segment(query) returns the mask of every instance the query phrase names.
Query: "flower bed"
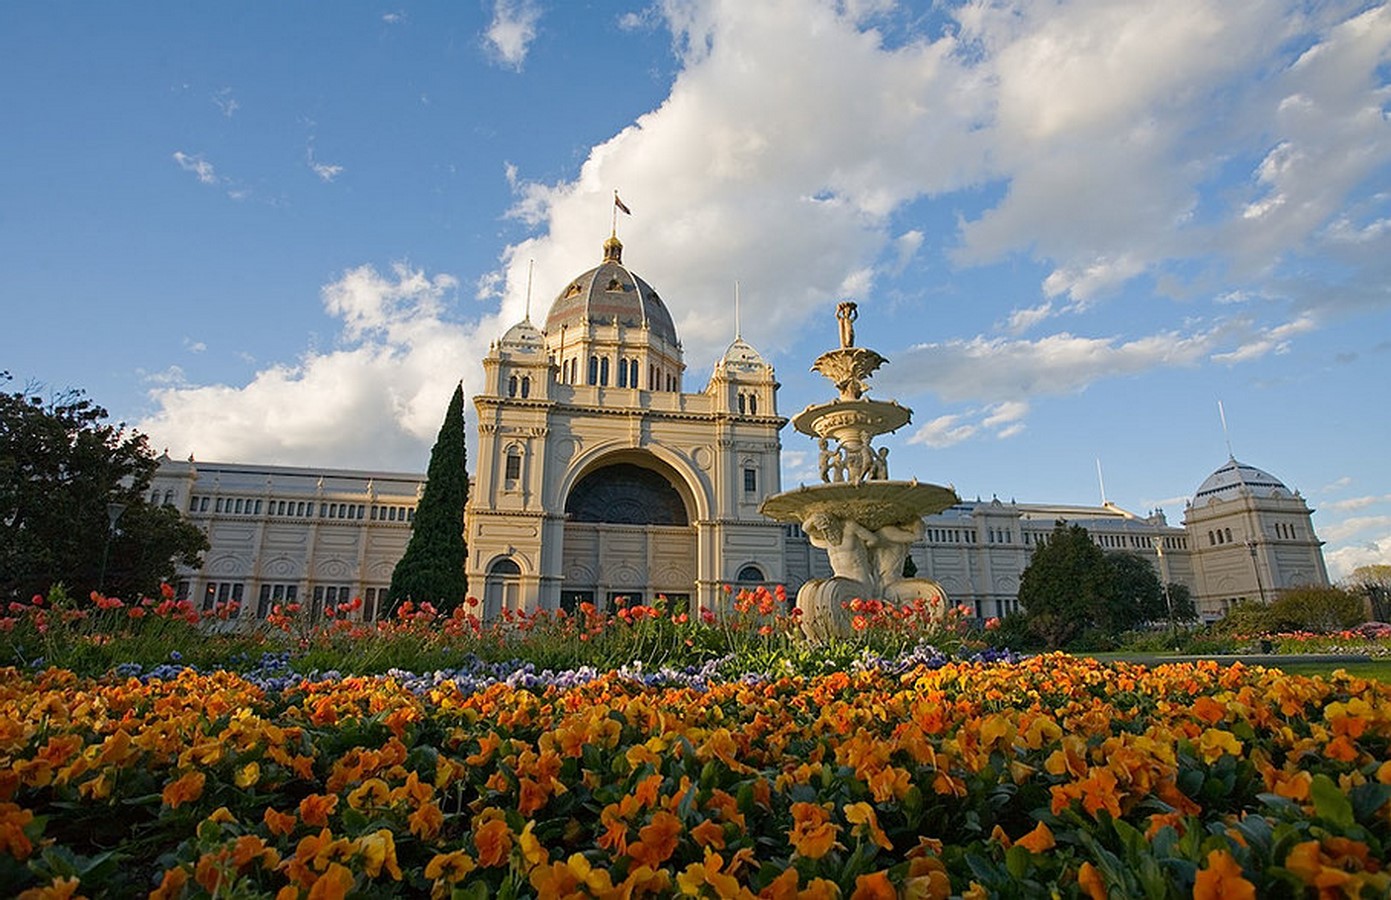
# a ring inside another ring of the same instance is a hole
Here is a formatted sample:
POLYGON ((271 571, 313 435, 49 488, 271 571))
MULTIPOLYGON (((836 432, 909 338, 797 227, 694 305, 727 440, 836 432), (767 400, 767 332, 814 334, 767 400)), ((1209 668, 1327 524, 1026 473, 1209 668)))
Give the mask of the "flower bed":
POLYGON ((261 684, 228 672, 86 679, 62 670, 0 672, 0 883, 29 896, 415 896, 757 896, 776 897, 1189 896, 1212 897, 1386 894, 1391 883, 1381 864, 1391 832, 1391 687, 1344 676, 1303 679, 1256 667, 1197 664, 1147 668, 1050 655, 1017 662, 884 666, 814 677, 649 681, 614 672, 579 678, 486 679, 357 677, 261 684))

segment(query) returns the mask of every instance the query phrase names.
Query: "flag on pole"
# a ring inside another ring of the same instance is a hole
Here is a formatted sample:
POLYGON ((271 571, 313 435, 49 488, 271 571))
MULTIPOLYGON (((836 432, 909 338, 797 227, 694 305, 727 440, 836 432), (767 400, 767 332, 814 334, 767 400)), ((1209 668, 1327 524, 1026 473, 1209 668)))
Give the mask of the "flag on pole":
POLYGON ((620 199, 616 191, 614 192, 614 203, 616 208, 627 215, 632 215, 631 211, 627 205, 620 199))

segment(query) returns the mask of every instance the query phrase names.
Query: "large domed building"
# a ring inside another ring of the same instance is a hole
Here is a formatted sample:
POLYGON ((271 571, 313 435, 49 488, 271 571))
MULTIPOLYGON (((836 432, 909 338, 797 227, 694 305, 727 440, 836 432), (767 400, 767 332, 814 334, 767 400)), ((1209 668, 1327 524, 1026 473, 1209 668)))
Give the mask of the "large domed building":
MULTIPOLYGON (((762 499, 780 491, 780 429, 775 372, 756 349, 736 334, 701 391, 685 392, 686 365, 673 316, 655 289, 624 265, 622 244, 611 234, 598 265, 564 283, 539 328, 527 315, 492 344, 484 361, 485 383, 474 399, 479 441, 465 523, 469 593, 481 599, 488 619, 510 611, 573 608, 586 601, 606 609, 620 596, 638 603, 664 594, 673 606, 717 610, 725 587, 783 583, 789 589, 832 572, 825 552, 812 546, 796 524, 780 525, 757 512, 762 499)), ((1329 583, 1310 511, 1301 495, 1264 470, 1230 459, 1199 485, 1179 526, 1168 523, 1161 509, 1142 517, 1114 506, 966 500, 924 520, 924 536, 909 549, 919 576, 939 582, 949 597, 981 619, 1017 612, 1020 575, 1059 521, 1082 525, 1103 550, 1133 553, 1149 560, 1164 581, 1188 586, 1201 617, 1213 621, 1241 599, 1271 600, 1285 588, 1329 583)), ((384 614, 392 569, 406 547, 424 475, 165 460, 152 484, 152 501, 178 507, 208 535, 211 546, 200 569, 181 570, 177 589, 210 610, 216 602, 240 599, 245 619, 263 619, 280 603, 302 603, 312 618, 353 597, 367 620, 384 614)))
POLYGON ((573 608, 584 601, 604 605, 621 596, 640 603, 664 594, 672 603, 712 607, 723 585, 785 581, 782 527, 757 513, 762 497, 780 490, 780 431, 774 371, 751 346, 737 337, 700 393, 684 392, 685 363, 672 316, 656 290, 622 263, 622 244, 613 235, 604 243, 602 263, 565 283, 539 329, 528 318, 509 329, 484 358, 485 385, 474 398, 478 427, 478 460, 466 516, 469 584, 489 615, 505 610, 573 608))
POLYGON ((1231 458, 1202 482, 1185 511, 1185 524, 1193 554, 1194 598, 1200 611, 1211 616, 1224 614, 1235 602, 1248 599, 1268 601, 1279 591, 1289 587, 1328 584, 1329 579, 1319 540, 1314 532, 1310 510, 1302 496, 1268 472, 1231 458))

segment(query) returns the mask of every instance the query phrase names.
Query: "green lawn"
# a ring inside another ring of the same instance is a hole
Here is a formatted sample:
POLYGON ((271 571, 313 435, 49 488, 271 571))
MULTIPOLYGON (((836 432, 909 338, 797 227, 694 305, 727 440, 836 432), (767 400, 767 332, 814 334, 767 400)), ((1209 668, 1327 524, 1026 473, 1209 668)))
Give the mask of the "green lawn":
MULTIPOLYGON (((1244 664, 1256 664, 1279 669, 1289 674, 1312 676, 1318 675, 1327 676, 1340 668, 1352 675, 1391 683, 1391 658, 1373 659, 1365 661, 1331 661, 1315 657, 1304 659, 1297 655, 1286 655, 1272 654, 1253 662, 1251 655, 1242 658, 1244 664)), ((1123 661, 1153 666, 1169 660, 1154 654, 1115 652, 1077 653, 1077 655, 1104 661, 1123 661)), ((1220 658, 1197 656, 1192 659, 1220 658)))

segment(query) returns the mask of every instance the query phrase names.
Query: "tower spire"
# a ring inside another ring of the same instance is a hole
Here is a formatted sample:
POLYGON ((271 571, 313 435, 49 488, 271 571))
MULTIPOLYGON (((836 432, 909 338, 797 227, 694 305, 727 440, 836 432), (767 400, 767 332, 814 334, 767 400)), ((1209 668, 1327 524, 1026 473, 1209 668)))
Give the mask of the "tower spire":
POLYGON ((1218 405, 1219 415, 1223 432, 1224 438, 1230 459, 1234 459, 1227 422, 1225 417, 1225 413, 1222 401, 1219 398, 1218 405))
POLYGON ((525 304, 525 310, 524 321, 530 322, 530 308, 532 285, 532 280, 534 265, 534 259, 529 259, 528 270, 528 275, 525 304))
POLYGON ((735 340, 741 340, 740 309, 740 285, 738 280, 735 281, 735 327, 736 331, 735 340))

